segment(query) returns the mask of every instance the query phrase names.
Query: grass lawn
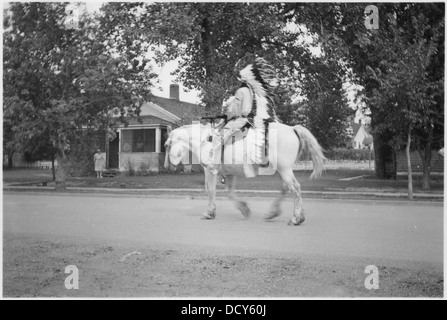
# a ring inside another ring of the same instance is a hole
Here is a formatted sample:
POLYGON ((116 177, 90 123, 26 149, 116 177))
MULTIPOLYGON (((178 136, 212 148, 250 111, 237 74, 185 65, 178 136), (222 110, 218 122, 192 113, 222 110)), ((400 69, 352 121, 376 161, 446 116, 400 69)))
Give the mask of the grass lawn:
MULTIPOLYGON (((309 180, 310 170, 295 171, 295 175, 302 187, 303 191, 364 191, 373 189, 375 190, 392 192, 397 191, 405 192, 407 185, 407 181, 404 177, 397 180, 383 180, 375 179, 373 175, 373 171, 363 170, 353 170, 346 169, 342 170, 326 170, 321 178, 314 180, 309 180), (361 177, 356 179, 345 181, 339 179, 361 177)), ((204 184, 204 173, 180 174, 155 174, 147 176, 128 176, 123 173, 119 176, 114 178, 108 178, 98 179, 94 177, 90 177, 68 178, 66 185, 76 187, 95 187, 118 188, 124 185, 128 188, 193 188, 191 189, 203 188, 204 184)), ((51 171, 47 170, 25 169, 3 170, 3 178, 4 184, 25 185, 41 184, 43 181, 47 181, 49 186, 53 185, 51 171)), ((239 178, 237 185, 237 189, 256 190, 279 190, 281 185, 281 180, 278 174, 271 176, 261 176, 251 179, 239 178)), ((435 176, 432 179, 432 192, 443 193, 443 177, 435 176)), ((420 177, 415 177, 414 188, 415 192, 422 191, 420 177)), ((224 185, 219 182, 218 187, 223 189, 224 185)))

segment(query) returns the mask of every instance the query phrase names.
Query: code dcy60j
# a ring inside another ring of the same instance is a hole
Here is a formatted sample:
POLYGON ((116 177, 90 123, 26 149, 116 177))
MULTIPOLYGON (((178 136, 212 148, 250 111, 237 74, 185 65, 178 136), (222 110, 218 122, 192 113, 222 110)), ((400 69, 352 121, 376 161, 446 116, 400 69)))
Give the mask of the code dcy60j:
POLYGON ((266 306, 264 305, 236 305, 234 306, 230 305, 226 305, 225 312, 228 316, 228 314, 245 315, 258 315, 265 316, 266 312, 266 306))

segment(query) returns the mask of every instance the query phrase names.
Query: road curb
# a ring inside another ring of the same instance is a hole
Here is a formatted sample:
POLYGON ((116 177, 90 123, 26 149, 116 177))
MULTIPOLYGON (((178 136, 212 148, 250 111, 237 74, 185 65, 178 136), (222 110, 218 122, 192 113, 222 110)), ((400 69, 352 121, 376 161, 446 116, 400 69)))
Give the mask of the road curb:
MULTIPOLYGON (((205 190, 200 188, 192 189, 165 188, 151 189, 110 188, 91 188, 67 187, 65 191, 56 190, 52 187, 7 186, 2 188, 4 192, 41 192, 56 193, 105 194, 113 195, 124 194, 131 194, 149 196, 153 195, 158 196, 169 194, 170 195, 178 195, 182 196, 187 195, 206 197, 205 190)), ((302 191, 303 198, 321 198, 344 199, 393 199, 400 200, 409 198, 407 193, 397 192, 367 192, 361 191, 357 192, 353 191, 302 191)), ((277 197, 281 193, 277 190, 236 190, 238 196, 257 197, 277 197)), ((414 200, 423 200, 444 201, 444 194, 414 193, 414 200)), ((225 196, 226 192, 224 189, 217 189, 217 196, 225 196)))

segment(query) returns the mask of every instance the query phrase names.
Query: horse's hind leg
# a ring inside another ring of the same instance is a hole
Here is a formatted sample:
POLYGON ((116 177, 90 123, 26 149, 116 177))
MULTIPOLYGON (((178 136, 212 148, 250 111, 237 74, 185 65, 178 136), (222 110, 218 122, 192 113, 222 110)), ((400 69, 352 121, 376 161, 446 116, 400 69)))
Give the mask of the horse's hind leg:
POLYGON ((304 211, 302 205, 301 189, 300 185, 296 179, 294 175, 292 169, 283 173, 280 172, 282 178, 284 182, 288 187, 291 192, 292 192, 294 201, 294 212, 292 217, 287 224, 291 225, 298 225, 302 224, 305 220, 304 211))
POLYGON ((288 184, 283 183, 281 188, 281 192, 279 197, 275 199, 274 203, 272 205, 270 212, 265 218, 266 220, 270 220, 275 218, 279 216, 280 215, 282 211, 280 206, 282 201, 287 193, 289 189, 287 185, 288 184))
POLYGON ((225 181, 227 188, 228 194, 228 198, 234 202, 236 206, 236 207, 242 214, 246 219, 250 216, 251 212, 246 202, 242 201, 241 201, 236 197, 235 193, 236 181, 236 177, 232 175, 230 175, 225 177, 225 181))
POLYGON ((305 220, 303 205, 303 203, 301 194, 301 187, 292 172, 292 176, 293 180, 292 185, 293 183, 293 187, 292 191, 294 196, 294 213, 292 217, 287 224, 292 225, 298 225, 302 224, 305 220))

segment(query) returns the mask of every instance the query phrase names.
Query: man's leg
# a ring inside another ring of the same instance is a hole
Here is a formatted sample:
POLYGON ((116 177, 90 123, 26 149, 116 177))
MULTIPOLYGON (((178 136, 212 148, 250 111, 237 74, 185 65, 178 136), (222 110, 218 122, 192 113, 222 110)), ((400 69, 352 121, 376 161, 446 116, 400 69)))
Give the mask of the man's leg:
POLYGON ((236 131, 241 129, 248 121, 244 118, 239 118, 234 120, 229 121, 219 132, 219 134, 214 136, 212 144, 212 149, 211 153, 209 157, 210 158, 209 163, 204 163, 207 168, 214 174, 218 173, 217 167, 221 162, 221 154, 222 146, 224 146, 228 140, 236 131))

